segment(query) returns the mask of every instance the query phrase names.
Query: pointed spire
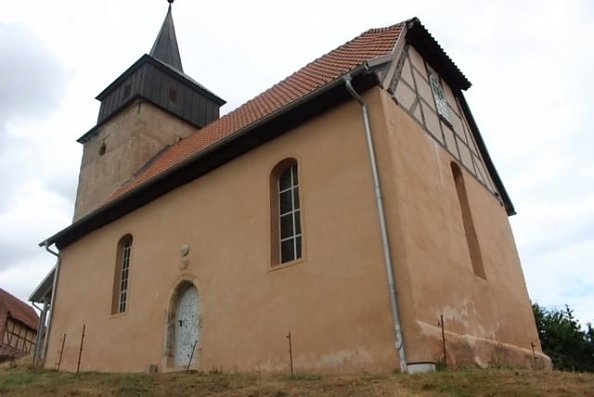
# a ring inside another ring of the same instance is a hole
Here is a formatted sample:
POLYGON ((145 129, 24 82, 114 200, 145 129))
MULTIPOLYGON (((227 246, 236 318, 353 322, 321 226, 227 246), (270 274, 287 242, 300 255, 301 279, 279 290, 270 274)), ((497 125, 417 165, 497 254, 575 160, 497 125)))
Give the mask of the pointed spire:
POLYGON ((172 16, 171 7, 172 0, 168 0, 169 4, 168 11, 162 26, 151 50, 150 55, 159 60, 169 65, 183 73, 183 69, 175 32, 175 29, 172 16))

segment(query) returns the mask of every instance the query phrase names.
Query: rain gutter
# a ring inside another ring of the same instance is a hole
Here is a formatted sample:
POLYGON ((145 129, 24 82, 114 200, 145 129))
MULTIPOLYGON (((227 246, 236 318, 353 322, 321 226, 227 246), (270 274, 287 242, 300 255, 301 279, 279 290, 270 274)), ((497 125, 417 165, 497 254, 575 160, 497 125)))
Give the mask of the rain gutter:
POLYGON ((44 247, 46 251, 53 255, 57 258, 56 262, 50 302, 49 301, 50 307, 49 320, 43 343, 44 348, 44 352, 42 356, 44 360, 47 355, 48 344, 49 338, 51 332, 53 320, 53 316, 55 305, 55 301, 57 290, 57 284, 60 271, 61 258, 58 252, 54 251, 50 249, 50 245, 47 240, 39 245, 44 247))
POLYGON ((389 289, 390 303, 392 315, 394 332, 395 336, 394 345, 397 351, 400 365, 400 370, 403 374, 407 372, 407 361, 400 319, 392 257, 387 230, 385 213, 380 181, 376 158, 375 148, 371 133, 371 129, 367 105, 353 87, 351 81, 351 75, 347 74, 344 78, 345 85, 348 91, 356 101, 360 104, 362 113, 365 134, 373 179, 375 198, 380 228, 387 277, 389 289))

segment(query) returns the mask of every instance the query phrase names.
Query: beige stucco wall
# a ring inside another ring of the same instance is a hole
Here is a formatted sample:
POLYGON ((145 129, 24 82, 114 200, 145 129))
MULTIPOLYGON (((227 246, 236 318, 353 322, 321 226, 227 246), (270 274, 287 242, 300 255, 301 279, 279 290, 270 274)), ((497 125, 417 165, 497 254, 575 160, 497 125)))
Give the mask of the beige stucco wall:
MULTIPOLYGON (((289 371, 287 332, 292 334, 295 367, 297 371, 389 371, 398 368, 393 342, 387 287, 373 192, 359 108, 353 102, 339 107, 264 145, 88 235, 62 251, 62 262, 46 365, 53 368, 57 364, 62 334, 67 333, 62 369, 75 370, 83 325, 87 324, 81 366, 82 370, 143 371, 152 363, 164 371, 165 324, 169 300, 177 284, 184 278, 195 283, 201 298, 202 338, 196 368, 249 371, 289 371), (270 269, 270 227, 269 174, 277 162, 290 157, 298 159, 304 238, 304 257, 298 263, 278 269, 270 269), (130 276, 129 308, 125 314, 112 316, 110 312, 117 242, 126 232, 134 236, 130 276), (180 246, 190 245, 190 263, 188 269, 180 270, 180 246)), ((377 89, 365 96, 377 106, 380 100, 377 89)))
MULTIPOLYGON (((176 286, 183 280, 191 280, 199 290, 202 327, 196 369, 234 371, 289 371, 287 333, 291 331, 296 371, 389 371, 399 368, 395 353, 385 270, 360 108, 352 100, 96 231, 64 249, 46 366, 56 367, 63 334, 67 333, 62 369, 75 370, 83 324, 87 325, 81 364, 82 370, 143 371, 152 363, 167 371, 165 352, 167 311, 176 286), (298 160, 304 242, 303 258, 293 265, 270 269, 270 173, 278 162, 288 157, 298 160), (127 313, 114 316, 110 314, 117 242, 127 232, 134 236, 127 313), (181 270, 180 246, 190 245, 190 266, 181 270)), ((486 270, 486 280, 473 275, 450 163, 454 158, 383 90, 376 88, 366 93, 377 150, 408 358, 410 362, 440 361, 442 355, 439 316, 444 314, 449 365, 532 365, 530 342, 535 343, 539 361, 547 363, 540 349, 522 272, 505 211, 491 192, 465 171, 466 187, 486 270)))
POLYGON ((381 92, 387 135, 378 135, 378 145, 384 165, 382 174, 384 183, 390 190, 386 200, 394 250, 399 289, 410 296, 404 297, 404 320, 409 362, 439 361, 443 355, 441 340, 440 315, 444 316, 449 366, 481 365, 511 365, 534 366, 531 343, 535 344, 537 366, 549 366, 550 362, 541 352, 526 286, 506 212, 496 197, 463 168, 463 173, 474 223, 486 272, 486 280, 474 275, 450 163, 457 160, 435 140, 386 93, 381 92))

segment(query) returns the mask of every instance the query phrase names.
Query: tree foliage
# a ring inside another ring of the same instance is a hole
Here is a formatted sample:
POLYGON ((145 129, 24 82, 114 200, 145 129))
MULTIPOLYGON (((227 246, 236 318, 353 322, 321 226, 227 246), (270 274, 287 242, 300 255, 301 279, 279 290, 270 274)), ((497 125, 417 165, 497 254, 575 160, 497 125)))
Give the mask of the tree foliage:
POLYGON ((556 309, 547 309, 536 304, 533 304, 533 310, 540 339, 543 352, 548 355, 551 359, 555 368, 560 370, 583 371, 594 372, 594 330, 590 324, 586 324, 588 329, 584 330, 575 318, 571 309, 566 305, 564 310, 556 309))

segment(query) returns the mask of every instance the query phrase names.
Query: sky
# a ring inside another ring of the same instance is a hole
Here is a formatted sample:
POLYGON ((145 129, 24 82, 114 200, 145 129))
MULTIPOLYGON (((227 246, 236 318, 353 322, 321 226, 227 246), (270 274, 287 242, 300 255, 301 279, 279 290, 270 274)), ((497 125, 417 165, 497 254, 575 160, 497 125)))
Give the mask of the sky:
MULTIPOLYGON (((573 0, 479 1, 324 0, 278 1, 213 1, 177 0, 172 9, 185 73, 228 101, 221 111, 227 113, 316 58, 370 28, 389 26, 416 15, 473 84, 465 95, 499 173, 519 214, 510 218, 531 300, 547 307, 570 306, 581 323, 594 322, 594 132, 589 117, 594 112, 594 23, 594 2, 573 0)), ((166 0, 0 0, 0 182, 0 286, 25 301, 54 264, 54 257, 38 247, 38 243, 71 223, 82 148, 75 140, 95 125, 100 103, 93 98, 143 54, 149 52, 168 8, 166 0)))

